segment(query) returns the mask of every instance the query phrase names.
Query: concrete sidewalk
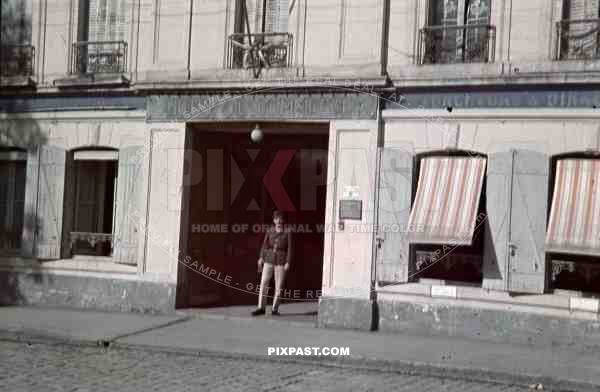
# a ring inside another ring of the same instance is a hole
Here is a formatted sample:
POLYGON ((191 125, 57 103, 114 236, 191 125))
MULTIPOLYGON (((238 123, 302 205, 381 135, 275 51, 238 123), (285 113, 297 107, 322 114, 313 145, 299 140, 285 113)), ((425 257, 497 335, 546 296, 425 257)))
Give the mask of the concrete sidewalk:
POLYGON ((452 338, 410 336, 399 334, 368 333, 314 328, 309 324, 291 324, 267 317, 254 319, 239 317, 222 317, 209 313, 197 312, 172 317, 105 313, 72 310, 8 307, 0 309, 0 336, 5 339, 53 339, 72 343, 95 344, 99 342, 122 347, 141 347, 154 350, 221 356, 250 357, 262 360, 319 361, 329 365, 368 368, 377 370, 526 385, 541 383, 546 390, 600 391, 600 356, 566 349, 541 348, 490 343, 452 338), (267 347, 350 347, 350 357, 276 357, 267 355, 267 347))

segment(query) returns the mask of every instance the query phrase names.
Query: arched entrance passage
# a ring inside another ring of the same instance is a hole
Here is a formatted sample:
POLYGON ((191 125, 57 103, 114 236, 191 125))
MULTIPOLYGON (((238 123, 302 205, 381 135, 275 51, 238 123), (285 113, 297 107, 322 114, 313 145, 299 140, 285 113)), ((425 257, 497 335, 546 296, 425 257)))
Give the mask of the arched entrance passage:
POLYGON ((315 301, 322 282, 323 228, 325 212, 329 125, 325 123, 261 123, 260 127, 264 132, 264 138, 260 144, 252 143, 249 136, 251 130, 255 128, 255 123, 220 123, 216 124, 190 124, 187 130, 187 142, 193 152, 188 154, 186 172, 193 181, 185 191, 181 248, 186 250, 185 263, 180 263, 178 278, 178 307, 200 307, 256 304, 259 276, 257 261, 266 225, 270 224, 273 210, 280 209, 286 213, 288 222, 294 230, 294 261, 286 279, 284 302, 315 301))

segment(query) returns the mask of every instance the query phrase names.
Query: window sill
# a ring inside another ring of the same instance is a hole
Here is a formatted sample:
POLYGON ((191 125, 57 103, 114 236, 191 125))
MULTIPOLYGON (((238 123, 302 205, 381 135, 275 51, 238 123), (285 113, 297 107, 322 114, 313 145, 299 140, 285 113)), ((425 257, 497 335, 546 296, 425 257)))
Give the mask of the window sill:
POLYGON ((428 280, 424 280, 418 283, 391 284, 377 287, 377 292, 381 299, 396 300, 410 300, 416 302, 420 300, 455 300, 465 304, 477 303, 481 305, 486 304, 509 305, 515 310, 519 308, 532 310, 536 309, 540 311, 547 310, 564 311, 567 316, 573 312, 596 315, 600 314, 600 300, 596 297, 585 297, 579 293, 556 290, 546 294, 514 295, 505 291, 495 291, 454 282, 453 286, 447 282, 428 280))
POLYGON ((65 259, 41 262, 33 259, 27 259, 16 257, 6 257, 0 258, 0 268, 6 270, 22 270, 24 269, 38 271, 54 271, 58 270, 71 271, 104 272, 102 273, 137 274, 138 270, 137 266, 119 264, 115 263, 111 257, 76 256, 71 259, 65 259))
POLYGON ((4 87, 25 88, 34 88, 37 84, 35 80, 32 76, 13 76, 11 77, 0 77, 0 86, 4 87))
POLYGON ((124 87, 130 85, 130 80, 125 75, 120 73, 114 74, 80 74, 70 75, 64 78, 54 80, 53 84, 55 87, 64 89, 69 88, 107 87, 124 87))

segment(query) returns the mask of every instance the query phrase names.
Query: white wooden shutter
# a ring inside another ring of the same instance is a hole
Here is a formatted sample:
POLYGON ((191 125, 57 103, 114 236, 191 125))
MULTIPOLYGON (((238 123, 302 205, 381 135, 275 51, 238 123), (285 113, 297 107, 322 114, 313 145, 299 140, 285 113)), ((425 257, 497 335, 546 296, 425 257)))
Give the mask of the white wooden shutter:
POLYGON ((117 176, 116 203, 116 209, 114 226, 113 255, 115 262, 133 265, 137 264, 138 256, 138 241, 142 231, 138 226, 132 217, 134 213, 142 214, 143 209, 141 205, 141 197, 143 189, 143 172, 142 163, 138 163, 136 158, 143 149, 143 146, 130 146, 119 149, 119 156, 117 176))
POLYGON ((15 233, 19 236, 18 247, 19 249, 22 245, 22 241, 21 243, 23 229, 24 219, 25 192, 26 178, 26 162, 18 161, 15 166, 15 182, 13 219, 12 223, 13 233, 15 233))
POLYGON ((600 9, 600 0, 566 0, 569 1, 568 11, 569 13, 568 18, 572 20, 591 19, 598 18, 600 9))
MULTIPOLYGON (((461 36, 456 29, 444 29, 433 32, 431 36, 435 41, 435 52, 431 54, 437 62, 447 63, 445 62, 454 62, 456 56, 460 55, 459 50, 459 46, 462 40, 461 36)), ((431 24, 437 26, 447 26, 451 27, 459 24, 459 9, 460 7, 459 0, 434 0, 431 5, 433 14, 431 16, 431 24)))
POLYGON ((50 146, 42 146, 40 153, 39 178, 36 222, 38 229, 36 237, 36 249, 35 256, 41 259, 56 259, 60 258, 62 231, 63 207, 63 202, 65 175, 66 151, 60 147, 50 146))
POLYGON ((4 44, 16 45, 23 44, 30 44, 31 40, 31 19, 29 13, 27 1, 21 0, 2 0, 0 3, 0 18, 1 16, 0 25, 1 29, 0 41, 4 44))
POLYGON ((127 21, 127 0, 90 0, 89 7, 89 16, 88 18, 89 28, 88 41, 106 41, 125 40, 126 38, 128 24, 127 21))
POLYGON ((514 292, 533 293, 543 293, 545 286, 545 245, 546 223, 547 217, 549 158, 544 154, 532 151, 518 150, 514 152, 513 171, 512 198, 509 257, 509 290, 514 292))
POLYGON ((409 245, 406 230, 409 221, 412 187, 413 155, 400 148, 382 147, 379 203, 378 210, 378 225, 380 229, 377 236, 384 240, 378 241, 377 268, 377 282, 407 282, 409 277, 409 245))
MULTIPOLYGON (((470 56, 482 56, 486 55, 485 50, 487 47, 488 35, 488 31, 486 27, 478 27, 466 30, 466 40, 465 44, 470 56)), ((489 24, 491 13, 490 4, 491 0, 483 0, 475 1, 471 0, 467 8, 466 21, 466 25, 485 25, 489 24)))
POLYGON ((483 279, 482 288, 503 291, 508 289, 507 280, 509 231, 511 207, 511 195, 513 176, 513 153, 511 151, 494 153, 488 155, 488 164, 486 184, 486 195, 487 213, 484 236, 483 279))
MULTIPOLYGON (((594 57, 597 52, 598 30, 596 23, 574 23, 568 25, 568 34, 571 38, 568 42, 569 46, 568 49, 572 56, 581 57, 594 57)), ((600 15, 600 0, 565 0, 569 2, 566 10, 568 14, 565 17, 572 21, 588 19, 597 19, 600 15)))
POLYGON ((472 0, 468 2, 466 20, 466 24, 487 24, 489 23, 491 8, 491 0, 484 0, 474 1, 472 0))
POLYGON ((63 213, 62 244, 61 253, 62 251, 62 258, 67 258, 72 256, 70 238, 70 233, 77 230, 74 229, 74 218, 76 210, 75 198, 76 190, 76 173, 73 158, 74 152, 68 152, 66 158, 65 177, 64 196, 64 206, 71 206, 71 208, 66 208, 63 213))
POLYGON ((265 32, 275 33, 277 32, 284 33, 288 33, 289 13, 289 0, 268 0, 267 3, 266 15, 265 32))
POLYGON ((37 207, 39 176, 39 155, 41 152, 41 146, 36 149, 28 151, 27 157, 25 195, 24 206, 24 222, 21 252, 24 257, 33 257, 35 253, 35 242, 37 207))

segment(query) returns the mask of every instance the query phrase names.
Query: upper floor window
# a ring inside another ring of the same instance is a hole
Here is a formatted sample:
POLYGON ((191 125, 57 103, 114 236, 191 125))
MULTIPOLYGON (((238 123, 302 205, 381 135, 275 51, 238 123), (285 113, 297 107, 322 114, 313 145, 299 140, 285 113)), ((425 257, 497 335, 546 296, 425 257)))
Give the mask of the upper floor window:
POLYGON ((563 60, 568 59, 594 59, 600 57, 600 46, 599 42, 600 26, 600 0, 565 0, 563 4, 563 15, 562 19, 558 24, 557 59, 563 60))
POLYGON ((281 67, 291 66, 292 60, 293 36, 289 33, 289 17, 295 6, 296 0, 258 0, 256 10, 248 9, 249 2, 245 0, 236 0, 236 11, 235 32, 229 38, 229 46, 227 62, 227 68, 252 68, 258 71, 262 68, 281 67))
POLYGON ((71 73, 124 73, 127 69, 127 46, 126 37, 129 25, 127 15, 127 0, 79 0, 78 40, 73 46, 73 60, 71 66, 71 73))
POLYGON ((495 43, 495 28, 490 25, 491 5, 491 0, 431 0, 429 6, 428 25, 420 30, 419 43, 419 64, 445 63, 493 62, 495 43))
POLYGON ((0 6, 0 30, 0 76, 4 77, 25 76, 32 76, 34 68, 34 50, 31 44, 31 22, 29 17, 30 13, 27 7, 28 2, 21 0, 2 0, 0 6))

